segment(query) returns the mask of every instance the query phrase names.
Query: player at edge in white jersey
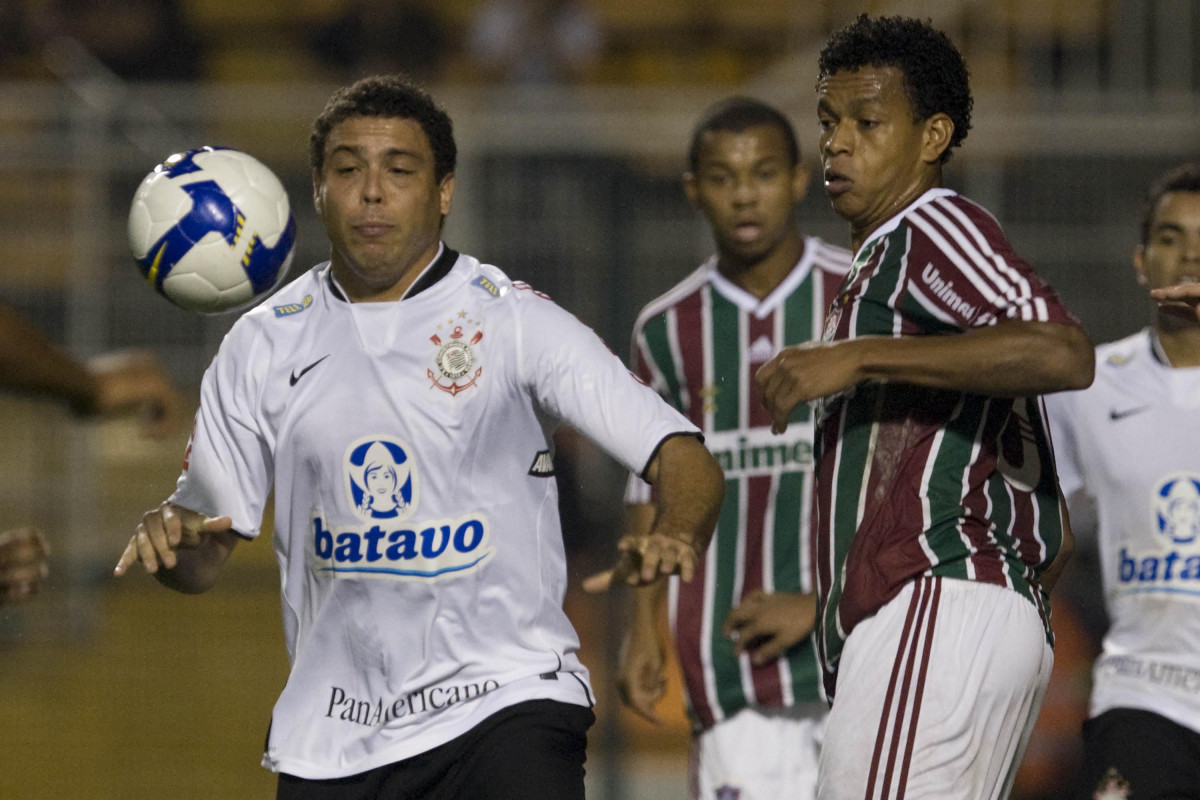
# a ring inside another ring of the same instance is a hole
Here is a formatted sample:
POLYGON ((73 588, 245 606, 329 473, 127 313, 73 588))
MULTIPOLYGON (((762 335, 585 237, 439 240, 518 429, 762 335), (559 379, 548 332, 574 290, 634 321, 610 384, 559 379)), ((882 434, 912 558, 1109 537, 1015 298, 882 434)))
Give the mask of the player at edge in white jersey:
POLYGON ((658 487, 658 517, 651 533, 623 541, 617 579, 634 584, 677 572, 688 580, 710 535, 723 494, 721 473, 692 425, 628 372, 591 330, 539 293, 441 242, 441 228, 453 197, 455 149, 450 119, 423 91, 397 76, 376 76, 336 91, 314 124, 310 144, 315 205, 331 242, 331 263, 315 267, 235 324, 205 376, 196 424, 175 494, 144 517, 115 569, 119 576, 138 561, 164 585, 187 593, 207 590, 239 540, 256 538, 268 493, 275 492, 275 550, 281 567, 284 625, 292 669, 272 716, 264 764, 279 773, 279 800, 395 797, 582 798, 586 735, 593 701, 576 634, 562 609, 566 566, 549 455, 558 418, 569 423, 658 487))
MULTIPOLYGON (((1096 380, 1089 389, 1046 397, 1060 477, 1078 540, 1099 549, 1105 605, 1111 623, 1094 669, 1089 718, 1084 725, 1083 788, 1089 798, 1130 797, 1146 800, 1200 796, 1200 321, 1190 308, 1164 304, 1157 309, 1150 328, 1097 348, 1096 380)), ((1200 283, 1200 164, 1191 162, 1165 173, 1149 189, 1133 264, 1140 284, 1171 298, 1200 283)))
MULTIPOLYGON (((809 529, 813 431, 810 406, 797 407, 787 441, 771 437, 771 420, 756 394, 752 374, 784 345, 820 339, 825 311, 849 269, 850 252, 800 233, 794 211, 806 194, 808 177, 791 124, 778 110, 751 98, 733 97, 706 110, 693 130, 683 188, 711 231, 717 254, 640 313, 633 334, 631 368, 700 428, 727 476, 726 498, 714 538, 700 563, 701 578, 686 584, 670 579, 635 591, 635 611, 622 652, 618 686, 623 701, 638 714, 658 722, 654 708, 664 691, 665 644, 659 634, 664 595, 669 595, 669 616, 693 729, 688 783, 691 798, 786 797, 802 800, 815 798, 817 767, 827 708, 812 634, 816 599, 811 579, 809 529)), ((647 532, 654 518, 650 486, 631 474, 626 494, 628 531, 647 532)))

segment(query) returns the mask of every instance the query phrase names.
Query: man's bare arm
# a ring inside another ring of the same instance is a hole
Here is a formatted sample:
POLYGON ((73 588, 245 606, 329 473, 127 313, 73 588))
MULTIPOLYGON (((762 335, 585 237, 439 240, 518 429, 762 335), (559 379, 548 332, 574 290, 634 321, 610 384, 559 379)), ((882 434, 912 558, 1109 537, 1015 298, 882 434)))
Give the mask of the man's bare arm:
POLYGON ((589 592, 605 591, 612 583, 639 585, 653 582, 659 575, 678 574, 685 581, 690 581, 695 574, 700 554, 706 549, 713 533, 724 494, 724 473, 700 440, 690 435, 677 435, 665 440, 645 473, 646 480, 655 486, 655 515, 649 533, 624 535, 618 544, 620 555, 614 568, 587 578, 582 586, 589 592))
POLYGON ((788 416, 799 403, 834 394, 865 380, 882 380, 998 396, 1019 397, 1087 387, 1094 377, 1094 350, 1082 328, 1060 323, 1008 321, 991 326, 946 336, 868 337, 830 343, 812 343, 786 348, 758 371, 756 378, 777 432, 786 429, 788 416))

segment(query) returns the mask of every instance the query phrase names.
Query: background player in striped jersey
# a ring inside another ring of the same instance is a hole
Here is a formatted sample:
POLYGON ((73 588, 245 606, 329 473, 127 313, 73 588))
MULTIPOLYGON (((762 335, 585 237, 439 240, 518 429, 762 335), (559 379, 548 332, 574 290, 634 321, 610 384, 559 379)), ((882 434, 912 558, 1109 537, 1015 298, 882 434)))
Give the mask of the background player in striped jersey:
MULTIPOLYGON (((783 346, 819 339, 824 312, 849 268, 849 252, 800 233, 793 215, 809 184, 791 125, 780 112, 756 100, 735 97, 709 109, 693 131, 684 191, 710 227, 717 253, 665 295, 647 305, 635 325, 632 361, 639 375, 700 428, 726 474, 726 496, 714 538, 702 561, 702 580, 670 581, 670 616, 695 731, 690 774, 693 798, 814 798, 821 733, 827 711, 811 632, 815 616, 808 538, 812 471, 812 424, 807 404, 794 410, 786 440, 770 436, 771 419, 758 398, 752 374, 783 346)), ((621 696, 632 709, 651 719, 663 690, 664 649, 658 623, 667 581, 636 591, 636 612, 621 661, 621 696)), ((631 475, 626 516, 632 533, 645 533, 655 518, 648 485, 631 475)))
POLYGON ((856 260, 827 316, 823 343, 788 347, 757 374, 777 430, 786 430, 796 404, 819 397, 814 537, 819 604, 819 646, 833 703, 821 757, 819 798, 914 797, 995 798, 1007 794, 1051 668, 1047 569, 1061 569, 1067 538, 1039 394, 1089 385, 1094 358, 1086 335, 1054 294, 1013 251, 988 212, 942 186, 942 165, 969 130, 971 103, 966 66, 949 38, 917 19, 863 17, 829 39, 819 59, 818 114, 825 186, 835 210, 849 222, 856 260))
MULTIPOLYGON (((1088 797, 1124 787, 1130 797, 1146 800, 1200 796, 1200 423, 1200 322, 1193 313, 1160 306, 1149 329, 1097 348, 1097 377, 1090 389, 1047 397, 1061 482, 1077 530, 1099 547, 1106 609, 1111 623, 1095 668, 1089 720, 1084 724, 1084 784, 1088 797)), ((1150 189, 1133 261, 1139 281, 1150 290, 1200 281, 1200 164, 1188 164, 1166 173, 1150 189)))

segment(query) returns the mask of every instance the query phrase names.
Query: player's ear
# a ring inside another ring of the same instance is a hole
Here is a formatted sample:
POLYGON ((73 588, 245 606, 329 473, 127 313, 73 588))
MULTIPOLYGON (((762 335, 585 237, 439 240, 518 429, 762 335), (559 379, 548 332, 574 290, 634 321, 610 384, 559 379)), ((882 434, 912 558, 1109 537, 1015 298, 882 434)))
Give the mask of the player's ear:
POLYGON ((1148 286, 1147 279, 1145 273, 1145 263, 1144 259, 1145 249, 1145 244, 1139 244, 1134 251, 1132 260, 1137 280, 1140 285, 1144 286, 1148 286))
POLYGON ((682 177, 682 183, 685 195, 692 206, 698 208, 698 189, 697 178, 693 172, 687 170, 682 177))
POLYGON ((454 173, 449 173, 442 178, 439 186, 440 198, 440 210, 443 217, 449 214, 451 207, 455 184, 454 173))
POLYGON ((314 168, 312 172, 313 192, 313 197, 314 207, 318 215, 323 218, 324 209, 323 208, 323 183, 320 171, 314 168))
POLYGON ((793 202, 797 204, 803 200, 807 193, 810 182, 811 172, 808 164, 801 159, 793 168, 792 186, 793 202))
POLYGON ((954 123, 946 113, 935 113, 924 122, 924 137, 922 149, 922 162, 929 164, 939 162, 943 154, 949 146, 954 132, 954 123))

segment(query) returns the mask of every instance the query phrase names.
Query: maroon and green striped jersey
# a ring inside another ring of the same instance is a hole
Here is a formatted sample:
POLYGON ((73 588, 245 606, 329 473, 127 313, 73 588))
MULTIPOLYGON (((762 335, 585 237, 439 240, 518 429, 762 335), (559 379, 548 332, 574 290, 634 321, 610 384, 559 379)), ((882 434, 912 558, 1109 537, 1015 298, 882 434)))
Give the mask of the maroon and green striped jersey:
MULTIPOLYGON (((943 576, 1006 586, 1037 606, 1050 638, 1049 609, 1037 577, 1059 551, 1063 533, 1053 456, 1040 397, 1006 398, 883 382, 865 382, 818 403, 814 553, 819 595, 819 645, 828 695, 832 696, 842 644, 855 626, 895 596, 906 583, 920 576, 943 576)), ((929 191, 871 235, 856 254, 851 271, 829 310, 823 339, 951 335, 1011 319, 1079 324, 1054 293, 1011 249, 994 218, 981 207, 945 188, 929 191)))
MULTIPOLYGON (((707 728, 748 706, 777 707, 824 699, 814 637, 810 637, 774 662, 757 667, 733 654, 733 643, 720 632, 727 614, 750 592, 813 592, 810 539, 813 427, 809 405, 798 407, 784 436, 771 435, 771 418, 761 404, 753 375, 785 345, 819 339, 826 310, 850 267, 850 253, 809 236, 799 263, 770 295, 761 301, 719 274, 714 257, 640 313, 633 335, 632 369, 703 431, 706 443, 726 474, 726 494, 714 536, 695 577, 689 584, 671 578, 670 617, 692 719, 697 728, 707 728)), ((632 475, 627 502, 650 502, 649 486, 632 475)))

